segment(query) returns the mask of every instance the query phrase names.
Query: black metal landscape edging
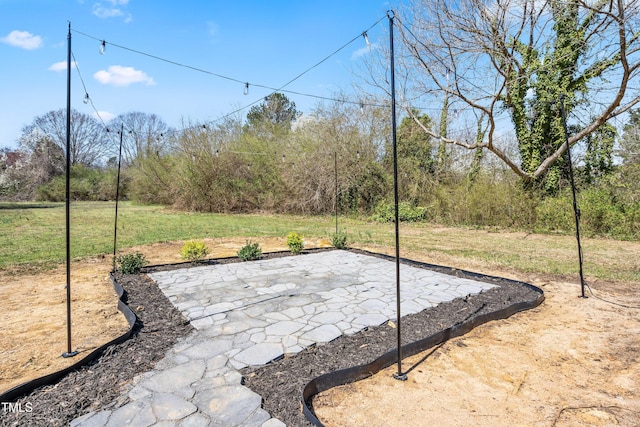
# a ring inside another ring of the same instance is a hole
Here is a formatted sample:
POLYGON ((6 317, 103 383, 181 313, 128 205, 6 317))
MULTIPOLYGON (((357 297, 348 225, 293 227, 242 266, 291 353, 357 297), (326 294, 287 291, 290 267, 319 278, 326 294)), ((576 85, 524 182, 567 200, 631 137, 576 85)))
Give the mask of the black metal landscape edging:
POLYGON ((123 314, 129 325, 127 332, 120 336, 97 348, 74 364, 54 373, 23 383, 12 388, 0 395, 0 401, 5 402, 13 401, 20 397, 25 395, 40 387, 55 383, 69 373, 74 371, 94 360, 108 347, 112 345, 121 343, 128 339, 132 334, 136 318, 133 312, 122 299, 124 293, 124 289, 115 279, 112 273, 110 273, 110 279, 114 289, 118 296, 118 310, 123 314))
MULTIPOLYGON (((445 342, 449 339, 464 335, 479 326, 490 321, 505 319, 518 312, 534 308, 541 304, 545 300, 544 293, 540 288, 524 282, 484 275, 463 270, 457 270, 440 266, 432 266, 440 270, 445 269, 462 273, 461 275, 486 279, 495 279, 506 280, 515 284, 522 285, 539 293, 538 298, 534 301, 516 303, 499 310, 477 316, 468 321, 458 323, 446 329, 422 339, 402 346, 403 357, 409 357, 427 350, 445 342)), ((397 363, 397 349, 393 349, 370 363, 328 373, 315 378, 305 385, 302 394, 302 410, 307 420, 317 427, 324 427, 323 423, 315 416, 310 398, 320 393, 335 387, 363 380, 396 363, 397 363)), ((431 265, 403 259, 404 263, 432 267, 431 265)), ((392 258, 383 254, 382 258, 392 258)), ((381 254, 369 253, 376 256, 381 254)))
MULTIPOLYGON (((112 345, 122 343, 130 337, 133 331, 135 322, 137 318, 133 311, 130 309, 122 299, 124 293, 124 289, 116 280, 112 271, 109 275, 114 289, 118 296, 118 310, 123 314, 129 325, 129 329, 122 335, 95 349, 90 353, 75 363, 59 371, 26 382, 18 385, 0 394, 0 402, 11 402, 27 394, 40 387, 52 384, 58 381, 69 373, 74 371, 94 360, 108 347, 112 345)), ((216 264, 222 261, 232 262, 240 259, 232 255, 231 257, 213 259, 201 261, 196 263, 190 262, 185 262, 155 265, 144 267, 142 272, 145 273, 164 268, 186 268, 196 266, 209 265, 216 264)), ((271 252, 272 256, 287 256, 291 255, 290 251, 280 251, 276 252, 271 252)), ((302 254, 315 252, 321 250, 333 250, 333 248, 307 249, 302 254)))
MULTIPOLYGON (((528 283, 441 266, 424 263, 402 258, 402 263, 436 271, 451 275, 489 282, 496 281, 506 281, 529 288, 540 294, 536 301, 517 303, 497 311, 480 315, 466 322, 462 322, 435 334, 415 342, 402 346, 403 357, 410 357, 455 337, 461 336, 478 326, 492 320, 505 319, 518 312, 536 307, 544 301, 544 295, 541 289, 528 283)), ((314 415, 310 400, 313 396, 334 387, 364 379, 397 362, 397 350, 393 349, 372 362, 368 364, 340 370, 317 377, 305 386, 302 395, 302 406, 305 417, 316 426, 324 426, 314 415)), ((129 324, 129 329, 124 334, 97 348, 74 364, 57 372, 20 384, 0 394, 0 401, 7 402, 13 401, 40 387, 55 383, 66 375, 98 358, 107 347, 124 342, 131 336, 137 317, 122 299, 125 290, 116 280, 112 272, 109 278, 118 296, 118 309, 124 316, 129 324)), ((236 262, 237 257, 232 257, 207 260, 193 264, 189 262, 147 266, 142 272, 151 272, 157 269, 172 268, 217 264, 221 261, 236 262)), ((393 261, 391 256, 358 249, 347 249, 352 252, 369 255, 393 261)), ((316 248, 304 250, 303 254, 334 250, 334 248, 316 248)), ((269 253, 277 258, 292 255, 287 250, 269 253)))

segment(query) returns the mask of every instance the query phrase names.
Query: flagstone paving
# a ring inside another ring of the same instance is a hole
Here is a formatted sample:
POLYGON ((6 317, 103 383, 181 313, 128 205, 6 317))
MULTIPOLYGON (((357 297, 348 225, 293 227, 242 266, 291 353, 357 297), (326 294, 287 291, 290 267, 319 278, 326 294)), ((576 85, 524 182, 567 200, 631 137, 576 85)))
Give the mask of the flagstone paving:
MULTIPOLYGON (((137 426, 212 426, 229 427, 242 426, 275 427, 284 425, 261 408, 261 397, 242 385, 241 369, 248 366, 257 367, 288 354, 294 354, 311 345, 326 343, 344 334, 353 334, 369 326, 377 326, 396 317, 396 288, 395 263, 381 258, 339 250, 334 250, 303 255, 248 262, 194 267, 154 273, 150 275, 167 297, 190 321, 196 331, 176 344, 157 365, 154 369, 135 378, 120 400, 128 402, 117 409, 89 413, 70 422, 72 427, 137 426)), ((401 265, 401 315, 416 313, 441 303, 483 291, 495 286, 488 283, 459 278, 412 266, 401 265)))

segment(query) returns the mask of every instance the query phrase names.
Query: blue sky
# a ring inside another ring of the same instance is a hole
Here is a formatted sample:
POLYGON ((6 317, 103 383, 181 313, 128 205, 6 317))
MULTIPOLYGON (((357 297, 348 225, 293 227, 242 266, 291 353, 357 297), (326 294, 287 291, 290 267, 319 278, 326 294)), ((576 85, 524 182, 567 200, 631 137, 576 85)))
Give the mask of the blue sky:
MULTIPOLYGON (((171 126, 180 127, 182 122, 200 122, 213 120, 262 98, 271 91, 251 86, 247 95, 243 84, 163 62, 117 47, 122 46, 238 80, 278 88, 356 37, 385 15, 391 4, 383 0, 261 1, 236 0, 230 1, 70 0, 0 0, 0 55, 3 71, 0 87, 3 102, 0 108, 0 147, 16 148, 21 129, 37 116, 66 107, 66 70, 68 21, 72 30, 72 50, 81 75, 72 67, 72 107, 87 114, 94 114, 93 105, 83 103, 85 92, 80 76, 95 107, 105 119, 131 110, 158 114, 171 126), (100 54, 100 40, 106 40, 105 54, 100 54)), ((360 37, 341 51, 288 86, 288 90, 330 97, 341 91, 350 92, 359 78, 352 72, 368 51, 364 38, 360 37)), ((385 18, 367 33, 371 44, 386 43, 388 22, 385 18)), ((287 94, 302 112, 309 112, 317 102, 316 98, 287 94)))

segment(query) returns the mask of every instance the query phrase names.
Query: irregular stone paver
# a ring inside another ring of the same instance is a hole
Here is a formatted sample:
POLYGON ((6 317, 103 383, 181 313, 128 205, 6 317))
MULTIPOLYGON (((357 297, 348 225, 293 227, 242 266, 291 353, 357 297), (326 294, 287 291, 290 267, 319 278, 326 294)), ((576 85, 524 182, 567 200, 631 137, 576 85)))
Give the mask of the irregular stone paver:
POLYGON ((180 364, 172 368, 159 372, 147 379, 144 383, 144 388, 157 392, 171 392, 179 390, 187 386, 201 378, 206 368, 206 366, 203 360, 192 360, 185 363, 180 364))
POLYGON ((154 396, 152 403, 153 412, 158 420, 179 420, 197 411, 197 407, 184 399, 172 394, 166 393, 159 393, 154 396))
POLYGON ((249 365, 256 366, 263 365, 283 354, 283 350, 282 345, 271 343, 261 343, 252 346, 234 356, 235 361, 246 366, 249 365))
POLYGON ((343 334, 337 326, 333 325, 322 325, 304 334, 301 338, 310 341, 320 343, 324 343, 329 342, 343 334))
MULTIPOLYGON (((194 399, 194 403, 206 414, 213 420, 222 425, 243 426, 247 425, 247 421, 258 411, 266 412, 261 409, 261 402, 262 398, 257 394, 245 387, 239 385, 230 387, 220 387, 197 393, 194 399)), ((267 415, 266 419, 262 420, 261 424, 271 418, 267 415)))
POLYGON ((180 422, 179 427, 209 427, 213 426, 209 418, 204 415, 200 413, 195 413, 185 418, 185 419, 180 422))
POLYGON ((92 412, 88 413, 83 416, 73 420, 70 423, 70 427, 76 427, 81 425, 84 427, 100 427, 104 426, 107 422, 112 411, 107 410, 98 413, 92 412))
POLYGON ((271 336, 286 336, 292 334, 301 329, 305 326, 305 324, 293 321, 281 321, 269 326, 265 328, 266 335, 271 336))
POLYGON ((149 402, 143 400, 141 401, 133 401, 116 410, 109 416, 109 419, 106 425, 108 427, 135 426, 144 427, 150 426, 156 422, 156 420, 149 402))
MULTIPOLYGON (((71 426, 90 426, 133 425, 210 426, 233 427, 238 426, 279 427, 284 425, 261 408, 261 397, 241 384, 239 369, 248 366, 260 366, 280 357, 285 353, 296 353, 313 344, 329 342, 343 334, 353 334, 366 327, 379 325, 396 317, 396 289, 395 262, 375 257, 337 250, 298 256, 249 262, 196 267, 155 273, 150 275, 169 299, 189 319, 196 330, 193 334, 180 340, 151 371, 136 377, 126 392, 129 402, 120 408, 88 414, 72 421, 71 426)), ((412 266, 401 265, 401 315, 415 313, 452 299, 478 293, 495 285, 451 276, 412 266)))

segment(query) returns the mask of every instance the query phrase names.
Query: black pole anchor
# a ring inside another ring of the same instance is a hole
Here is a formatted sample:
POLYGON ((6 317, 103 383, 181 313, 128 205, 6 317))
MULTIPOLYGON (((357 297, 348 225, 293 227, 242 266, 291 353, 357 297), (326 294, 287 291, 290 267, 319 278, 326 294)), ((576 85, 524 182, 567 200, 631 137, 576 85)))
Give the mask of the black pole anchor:
POLYGON ((67 358, 75 356, 79 353, 71 350, 71 282, 70 278, 71 274, 70 220, 70 169, 71 165, 70 156, 71 158, 70 141, 71 101, 71 30, 69 21, 68 30, 68 44, 67 67, 67 103, 66 138, 66 186, 65 190, 66 236, 66 291, 67 325, 67 351, 61 356, 67 358))
POLYGON ((397 373, 393 374, 394 379, 403 381, 407 381, 407 375, 402 372, 402 356, 401 333, 401 300, 400 277, 400 260, 399 237, 399 214, 398 175, 397 152, 396 110, 395 89, 394 45, 393 40, 394 29, 393 24, 395 13, 391 10, 386 13, 389 20, 390 42, 390 63, 391 97, 392 133, 393 160, 394 182, 395 241, 396 275, 396 291, 397 325, 397 373))
POLYGON ((121 123, 120 137, 119 150, 118 163, 117 176, 116 191, 115 212, 113 242, 113 252, 112 269, 112 273, 116 273, 116 263, 117 241, 117 231, 118 213, 119 195, 120 185, 121 163, 122 153, 123 137, 124 123, 121 123))
POLYGON ((335 183, 335 197, 334 201, 335 221, 335 233, 337 236, 338 232, 338 178, 338 173, 337 156, 337 152, 338 151, 334 150, 334 161, 335 183))
POLYGON ((583 255, 580 236, 580 210, 577 201, 576 189, 573 170, 573 167, 571 159, 571 149, 569 142, 568 131, 566 121, 566 115, 564 103, 564 96, 561 94, 560 101, 560 106, 564 131, 568 165, 569 169, 570 182, 572 191, 574 216, 575 216, 576 236, 578 253, 579 267, 579 275, 581 287, 581 298, 589 298, 585 294, 586 283, 584 279, 583 268, 583 255))

